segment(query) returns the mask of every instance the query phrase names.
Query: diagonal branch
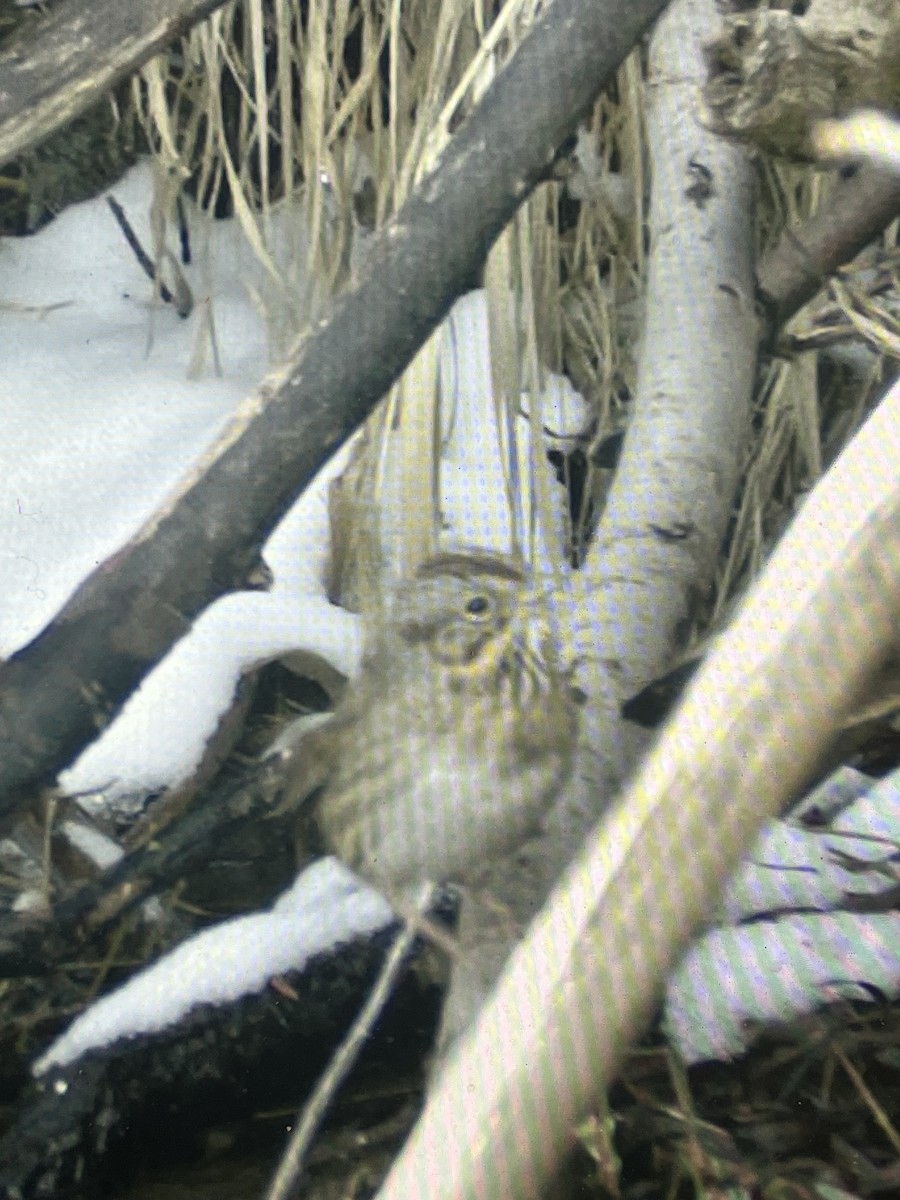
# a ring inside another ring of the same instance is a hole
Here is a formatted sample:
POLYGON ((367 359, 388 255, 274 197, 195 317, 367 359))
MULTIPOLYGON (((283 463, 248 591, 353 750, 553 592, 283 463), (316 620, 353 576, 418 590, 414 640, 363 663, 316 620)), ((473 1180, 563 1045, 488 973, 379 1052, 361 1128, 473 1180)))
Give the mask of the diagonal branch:
POLYGON ((767 253, 758 266, 757 283, 760 301, 770 322, 770 328, 774 333, 804 304, 813 297, 826 280, 841 266, 851 260, 900 213, 900 177, 894 172, 867 165, 849 178, 838 181, 825 207, 798 229, 786 229, 775 247, 767 253))
POLYGON ((55 775, 104 727, 147 672, 186 631, 197 614, 223 592, 250 585, 262 541, 322 464, 368 414, 476 274, 486 252, 635 41, 664 6, 664 0, 559 0, 549 6, 448 148, 436 168, 373 243, 368 276, 339 302, 277 373, 270 375, 178 492, 127 546, 90 576, 41 635, 0 667, 0 813, 10 810, 16 794, 55 775))
POLYGON ((743 608, 690 689, 685 703, 608 819, 598 826, 517 949, 477 1023, 444 1068, 408 1143, 379 1193, 380 1200, 413 1200, 428 1178, 432 1200, 495 1200, 539 1196, 572 1139, 575 1124, 612 1079, 630 1041, 648 1020, 663 980, 746 847, 813 765, 836 724, 856 704, 896 639, 900 607, 900 385, 895 387, 808 499, 743 608))
POLYGON ((0 55, 0 166, 75 117, 169 44, 220 6, 224 0, 82 0, 77 4, 67 4, 0 55))

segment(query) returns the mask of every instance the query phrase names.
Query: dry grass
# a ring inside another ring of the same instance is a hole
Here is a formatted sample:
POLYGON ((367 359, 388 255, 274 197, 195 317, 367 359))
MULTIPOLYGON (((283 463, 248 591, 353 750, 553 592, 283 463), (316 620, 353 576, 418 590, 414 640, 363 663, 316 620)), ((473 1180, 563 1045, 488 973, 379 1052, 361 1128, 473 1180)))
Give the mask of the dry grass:
MULTIPOLYGON (((267 274, 257 300, 269 326, 273 359, 301 334, 361 266, 366 228, 393 213, 529 27, 536 3, 509 0, 496 21, 489 0, 310 0, 301 13, 298 0, 247 0, 226 5, 167 55, 147 65, 132 85, 135 104, 159 165, 156 206, 161 224, 172 220, 177 193, 186 183, 207 210, 230 208, 267 274), (271 213, 287 199, 302 202, 303 219, 286 245, 273 242, 271 213)), ((896 1117, 900 1104, 900 1021, 898 1010, 875 1006, 865 1012, 824 1016, 769 1039, 737 1066, 682 1072, 661 1047, 636 1052, 606 1114, 584 1132, 605 1187, 593 1179, 592 1194, 620 1197, 764 1197, 768 1200, 828 1200, 815 1178, 872 1195, 900 1192, 896 1117)), ((593 407, 592 445, 625 426, 634 385, 645 262, 646 152, 641 55, 634 54, 594 110, 583 136, 596 160, 620 184, 617 202, 602 194, 577 206, 566 200, 563 183, 546 183, 529 199, 493 250, 485 269, 499 429, 519 410, 521 392, 539 396, 545 371, 566 369, 593 407)), ((799 501, 859 424, 883 388, 886 360, 900 357, 895 275, 897 226, 887 234, 881 259, 845 276, 792 323, 790 353, 761 367, 746 473, 711 603, 696 618, 708 622, 752 577, 799 501), (861 371, 846 370, 821 356, 839 340, 877 352, 861 371)), ((384 432, 399 423, 410 505, 402 534, 413 559, 427 552, 438 530, 434 483, 438 394, 435 344, 427 344, 372 421, 357 480, 363 499, 349 506, 348 545, 363 546, 376 534, 362 515, 377 504, 384 432)), ((816 209, 825 187, 814 173, 766 164, 762 170, 759 247, 771 245, 785 223, 816 209)), ((544 473, 510 471, 497 485, 520 510, 550 521, 544 473)), ((597 520, 591 466, 575 524, 597 520)), ((12 1021, 24 1020, 5 983, 0 999, 12 1021)), ((540 407, 531 402, 532 421, 540 425, 540 407)))
MULTIPOLYGON (((357 269, 361 228, 353 206, 365 187, 376 225, 396 209, 528 27, 535 6, 512 0, 492 25, 491 5, 479 3, 311 3, 304 23, 291 0, 248 0, 242 11, 228 7, 187 42, 180 54, 144 72, 144 110, 167 172, 198 176, 201 196, 227 181, 247 241, 270 269, 271 288, 263 301, 277 351, 357 269), (267 239, 267 216, 284 195, 303 197, 308 234, 277 262, 267 239), (235 111, 225 116, 221 98, 223 76, 232 78, 235 111), (359 43, 359 63, 347 70, 347 37, 359 43)), ((825 1200, 822 1183, 875 1195, 900 1186, 896 1173, 900 1019, 899 1010, 876 1006, 863 1012, 828 1013, 763 1040, 740 1064, 683 1071, 663 1047, 635 1052, 606 1112, 585 1126, 584 1142, 596 1162, 586 1171, 590 1194, 618 1197, 764 1197, 768 1200, 825 1200)), ((580 136, 579 157, 618 190, 595 189, 579 206, 568 201, 563 183, 547 183, 530 198, 494 248, 485 267, 498 428, 505 429, 523 394, 538 396, 546 370, 566 370, 593 407, 592 446, 625 426, 634 389, 646 262, 646 153, 642 55, 635 53, 624 65, 580 136)), ((698 629, 714 621, 756 573, 801 499, 855 430, 883 389, 887 360, 898 358, 896 226, 885 238, 880 259, 844 276, 793 321, 782 351, 761 365, 745 474, 710 602, 696 613, 698 629), (821 355, 839 341, 874 351, 855 371, 821 355)), ((355 585, 377 573, 377 532, 366 516, 378 499, 385 431, 399 426, 408 504, 402 534, 413 560, 432 548, 439 521, 434 502, 439 396, 434 341, 425 346, 371 423, 367 448, 356 468, 348 553, 370 562, 355 585)), ((806 169, 763 163, 758 234, 760 251, 828 198, 823 178, 806 169)), ((544 472, 515 473, 496 482, 513 510, 550 522, 544 472)), ((597 518, 601 486, 589 455, 580 509, 573 514, 576 542, 597 518)), ((540 407, 531 402, 532 421, 540 425, 540 407)))
MULTIPOLYGON (((230 207, 266 272, 266 287, 257 299, 270 331, 273 358, 281 355, 363 263, 367 227, 384 221, 402 202, 534 20, 535 2, 510 0, 496 17, 492 3, 419 1, 414 4, 314 0, 302 9, 297 0, 249 0, 228 4, 168 55, 149 64, 134 85, 139 111, 160 163, 159 208, 170 216, 177 188, 185 179, 207 207, 230 207), (273 245, 270 213, 286 196, 302 202, 303 218, 288 245, 273 245)), ((645 266, 646 145, 644 135, 642 54, 633 54, 596 107, 580 138, 579 157, 593 162, 591 199, 574 206, 561 183, 546 184, 533 195, 493 249, 485 269, 498 429, 506 430, 523 393, 539 398, 546 369, 566 369, 595 412, 592 444, 624 427, 634 386, 645 266)), ((885 357, 900 356, 900 325, 885 295, 884 269, 877 283, 854 274, 832 285, 830 303, 802 314, 790 330, 792 355, 771 361, 760 373, 756 422, 745 481, 712 605, 696 615, 701 623, 714 616, 755 572, 796 505, 867 411, 884 380, 874 359, 869 380, 838 380, 818 363, 817 346, 852 337, 885 357)), ((408 560, 417 561, 433 547, 439 525, 434 484, 439 397, 435 345, 424 348, 373 421, 363 513, 377 505, 385 429, 402 457, 408 506, 402 529, 408 560)), ((760 250, 771 244, 785 224, 812 213, 828 191, 823 178, 810 171, 764 163, 759 222, 760 250)), ((551 520, 545 473, 517 471, 497 483, 520 522, 523 545, 551 520)), ((588 457, 587 477, 574 523, 577 543, 596 519, 602 484, 588 457)), ((358 545, 378 538, 372 526, 354 533, 358 545)), ((532 421, 540 426, 540 404, 529 403, 532 421)))
MULTIPOLYGON (((135 100, 159 162, 158 209, 171 221, 177 188, 185 182, 209 210, 231 209, 266 273, 266 287, 257 300, 267 320, 274 358, 315 319, 330 296, 348 283, 364 255, 365 228, 359 214, 378 224, 393 212, 428 167, 532 22, 536 4, 514 0, 494 20, 490 4, 310 3, 303 19, 292 0, 248 0, 243 6, 227 5, 172 52, 148 65, 134 84, 135 100), (271 234, 271 209, 288 197, 303 204, 293 244, 275 246, 271 234)), ((643 252, 639 231, 643 185, 639 63, 635 59, 620 72, 620 91, 631 103, 600 101, 591 128, 604 162, 614 159, 634 192, 635 221, 626 227, 599 203, 583 208, 574 228, 560 229, 560 185, 550 184, 535 194, 500 240, 486 268, 499 429, 506 429, 523 392, 539 396, 545 371, 572 362, 597 411, 599 430, 620 423, 623 383, 633 378, 632 349, 618 328, 617 314, 637 295, 643 252)), ((432 461, 438 395, 435 348, 429 344, 394 390, 373 424, 400 428, 411 504, 404 534, 412 559, 429 551, 437 532, 432 461)), ((546 528, 551 517, 542 472, 512 473, 500 484, 520 513, 536 512, 546 528)), ((373 462, 380 457, 380 438, 370 441, 373 462)), ((536 426, 540 424, 540 406, 529 405, 536 426)), ((371 472, 376 502, 378 469, 371 472)))
POLYGON ((900 1009, 876 1002, 866 1006, 838 1006, 776 1030, 762 1031, 755 1047, 736 1064, 710 1064, 686 1070, 664 1046, 635 1050, 612 1094, 605 1120, 596 1115, 584 1128, 581 1140, 596 1162, 599 1196, 713 1200, 828 1200, 839 1197, 893 1194, 900 1185, 898 1169, 900 1096, 900 1009), (613 1137, 603 1137, 603 1129, 614 1130, 613 1137))

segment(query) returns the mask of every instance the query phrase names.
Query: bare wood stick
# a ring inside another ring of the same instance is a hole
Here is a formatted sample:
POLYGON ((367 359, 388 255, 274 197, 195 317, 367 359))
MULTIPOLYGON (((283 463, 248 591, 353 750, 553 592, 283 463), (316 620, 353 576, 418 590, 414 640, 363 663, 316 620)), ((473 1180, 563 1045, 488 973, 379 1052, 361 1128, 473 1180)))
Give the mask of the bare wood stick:
POLYGON ((105 93, 222 4, 225 0, 81 0, 76 4, 62 4, 57 13, 40 23, 31 35, 16 42, 0 56, 0 166, 85 110, 105 93))
POLYGON ((900 637, 900 387, 896 386, 809 498, 738 617, 692 685, 672 723, 620 803, 597 828, 512 957, 477 1023, 447 1064, 412 1135, 379 1194, 381 1200, 417 1200, 425 1187, 432 1200, 516 1200, 537 1195, 562 1159, 576 1122, 611 1080, 630 1041, 649 1018, 667 974, 758 828, 803 778, 900 637))
POLYGON ((146 673, 188 629, 198 613, 224 592, 247 586, 258 568, 260 544, 321 466, 375 406, 461 292, 470 285, 490 245, 545 171, 556 151, 631 47, 665 4, 663 0, 556 0, 544 13, 447 148, 437 166, 373 242, 366 279, 336 303, 330 314, 243 406, 223 436, 169 500, 127 546, 86 579, 47 629, 0 667, 0 815, 14 807, 22 793, 53 776, 105 727, 146 673))
MULTIPOLYGON (((267 1193, 266 1200, 287 1200, 302 1171, 304 1160, 332 1101, 353 1067, 400 978, 418 933, 416 921, 406 921, 393 944, 367 1000, 315 1088, 302 1112, 267 1193)), ((424 913, 429 905, 432 889, 430 885, 423 888, 416 905, 418 913, 424 913)))
POLYGON ((189 317, 193 307, 193 299, 190 288, 177 262, 169 252, 164 250, 176 278, 176 289, 174 295, 162 280, 160 271, 154 264, 140 242, 122 206, 112 195, 107 195, 107 203, 117 223, 143 271, 158 288, 159 297, 163 303, 172 303, 181 318, 189 317))
POLYGON ((785 230, 778 242, 762 259, 757 270, 758 292, 773 333, 815 294, 827 279, 842 265, 850 261, 900 213, 900 177, 895 173, 875 167, 865 167, 849 179, 839 180, 825 207, 800 227, 785 230))

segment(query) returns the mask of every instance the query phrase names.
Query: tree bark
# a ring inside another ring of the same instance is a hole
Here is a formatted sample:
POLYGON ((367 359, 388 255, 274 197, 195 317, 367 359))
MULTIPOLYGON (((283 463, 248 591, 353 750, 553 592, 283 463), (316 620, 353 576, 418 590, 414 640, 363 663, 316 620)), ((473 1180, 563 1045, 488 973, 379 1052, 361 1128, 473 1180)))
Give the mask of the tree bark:
POLYGON ((64 5, 30 34, 19 39, 0 56, 0 166, 71 120, 169 44, 219 7, 225 0, 82 0, 64 5))
POLYGON ((582 569, 570 578, 570 597, 561 597, 557 614, 578 667, 575 681, 586 696, 576 770, 541 822, 541 836, 492 867, 482 889, 490 902, 468 896, 461 912, 458 938, 464 950, 455 961, 441 1038, 446 1045, 469 1026, 506 959, 516 934, 534 915, 639 758, 645 739, 620 718, 620 702, 669 665, 696 591, 711 581, 744 460, 759 329, 754 306, 753 267, 754 175, 746 153, 703 127, 697 117, 698 96, 706 72, 701 45, 716 21, 715 0, 678 0, 658 23, 650 44, 647 119, 652 181, 646 312, 635 397, 621 458, 602 519, 582 569), (497 902, 516 917, 503 929, 495 914, 497 902))
POLYGON ((226 591, 251 585, 263 540, 328 457, 366 417, 473 278, 488 249, 613 72, 664 5, 666 0, 559 0, 546 11, 448 147, 436 168, 374 241, 367 276, 298 347, 281 370, 271 374, 169 503, 116 555, 85 580, 49 627, 0 667, 0 816, 23 790, 50 779, 102 730, 146 673, 187 630, 197 613, 226 591))
POLYGON ((613 1078, 629 1045, 649 1019, 664 979, 765 819, 773 815, 815 762, 839 721, 857 704, 895 643, 900 607, 900 390, 896 385, 807 501, 729 630, 692 686, 681 709, 608 819, 595 829, 516 951, 477 1022, 439 1075, 416 1127, 378 1194, 379 1200, 415 1200, 427 1178, 431 1200, 519 1200, 540 1195, 574 1137, 576 1124, 613 1078))
POLYGON ((763 257, 756 272, 759 298, 774 332, 813 296, 838 267, 850 261, 900 213, 900 178, 893 172, 865 166, 852 177, 838 181, 826 205, 801 227, 784 231, 776 246, 763 257))

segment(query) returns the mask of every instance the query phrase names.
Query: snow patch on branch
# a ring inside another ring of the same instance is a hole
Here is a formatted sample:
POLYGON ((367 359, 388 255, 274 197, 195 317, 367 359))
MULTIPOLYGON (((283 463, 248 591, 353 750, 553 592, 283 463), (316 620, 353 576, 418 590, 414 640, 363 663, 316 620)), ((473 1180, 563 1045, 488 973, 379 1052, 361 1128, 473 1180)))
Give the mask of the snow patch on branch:
POLYGON ((325 858, 308 867, 268 911, 234 918, 196 935, 86 1010, 33 1066, 36 1076, 70 1064, 89 1051, 112 1045, 117 1041, 168 1028, 200 1005, 220 1005, 263 990, 275 975, 301 969, 313 956, 385 926, 393 917, 386 899, 362 883, 334 858, 325 858))

